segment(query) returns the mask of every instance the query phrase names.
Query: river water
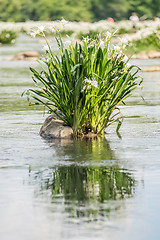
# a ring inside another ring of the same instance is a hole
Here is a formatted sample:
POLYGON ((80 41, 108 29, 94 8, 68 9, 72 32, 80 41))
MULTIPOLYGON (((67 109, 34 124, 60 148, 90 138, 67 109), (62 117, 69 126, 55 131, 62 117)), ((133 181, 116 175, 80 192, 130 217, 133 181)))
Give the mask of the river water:
MULTIPOLYGON (((43 108, 29 106, 26 97, 21 97, 22 92, 33 86, 29 66, 38 68, 38 64, 34 61, 10 61, 6 59, 21 51, 42 49, 42 44, 35 39, 25 38, 21 36, 14 46, 0 46, 0 175, 0 240, 27 240, 78 239, 114 240, 118 239, 129 240, 147 240, 160 238, 160 119, 160 72, 146 72, 140 73, 144 79, 143 88, 139 89, 127 100, 126 105, 121 107, 122 114, 127 117, 123 122, 120 132, 121 136, 117 136, 114 125, 108 128, 105 139, 91 140, 46 140, 39 136, 40 127, 48 115, 43 108)), ((132 63, 139 65, 143 68, 159 64, 159 59, 149 60, 132 60, 132 63)))

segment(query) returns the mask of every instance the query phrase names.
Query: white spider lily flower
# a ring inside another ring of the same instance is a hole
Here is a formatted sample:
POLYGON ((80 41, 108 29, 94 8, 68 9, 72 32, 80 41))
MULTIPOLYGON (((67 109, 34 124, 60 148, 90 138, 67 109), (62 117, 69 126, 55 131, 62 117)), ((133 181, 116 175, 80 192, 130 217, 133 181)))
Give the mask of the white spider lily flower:
POLYGON ((128 62, 125 66, 125 69, 128 70, 131 66, 128 62))
POLYGON ((38 31, 40 30, 32 30, 34 31, 30 33, 31 37, 35 38, 37 34, 41 33, 38 31))
POLYGON ((99 47, 104 48, 105 44, 103 40, 101 39, 99 43, 99 47))
POLYGON ((52 33, 56 33, 56 31, 55 26, 49 26, 49 28, 52 33))
POLYGON ((127 38, 121 38, 123 39, 119 39, 121 40, 122 48, 124 49, 128 43, 128 42, 127 38))
POLYGON ((86 83, 90 83, 92 81, 87 78, 85 78, 84 81, 86 83))
POLYGON ((33 32, 30 33, 31 37, 35 38, 36 34, 33 32))
POLYGON ((123 56, 123 52, 121 51, 117 54, 117 58, 121 60, 123 56))
POLYGON ((91 38, 82 36, 82 40, 87 43, 92 40, 91 38))
POLYGON ((121 43, 125 45, 129 44, 128 43, 128 42, 127 38, 121 38, 121 43))
POLYGON ((34 32, 32 32, 30 33, 31 37, 35 38, 36 37, 36 33, 34 32))
POLYGON ((122 60, 123 62, 127 62, 128 61, 128 57, 125 55, 122 60))
POLYGON ((86 78, 84 79, 85 83, 89 83, 90 84, 96 88, 98 88, 98 84, 96 80, 95 79, 91 80, 90 80, 86 78))
POLYGON ((109 45, 108 50, 108 54, 111 55, 112 53, 112 49, 109 45))
POLYGON ((64 43, 65 46, 68 46, 72 44, 72 41, 70 40, 66 40, 64 43))
POLYGON ((101 33, 97 34, 97 38, 100 39, 101 39, 101 34, 99 34, 101 33))
POLYGON ((113 47, 114 50, 119 53, 121 51, 120 46, 116 45, 113 47))
POLYGON ((62 19, 60 22, 63 26, 64 25, 68 23, 68 21, 63 18, 62 19))
POLYGON ((110 39, 112 35, 108 30, 106 33, 106 40, 110 39))
POLYGON ((50 50, 48 45, 44 45, 43 48, 44 51, 49 51, 50 50))
POLYGON ((45 30, 45 26, 38 26, 38 30, 41 32, 44 32, 45 30))
POLYGON ((92 80, 91 83, 91 85, 95 87, 96 88, 98 88, 98 84, 96 80, 92 80))

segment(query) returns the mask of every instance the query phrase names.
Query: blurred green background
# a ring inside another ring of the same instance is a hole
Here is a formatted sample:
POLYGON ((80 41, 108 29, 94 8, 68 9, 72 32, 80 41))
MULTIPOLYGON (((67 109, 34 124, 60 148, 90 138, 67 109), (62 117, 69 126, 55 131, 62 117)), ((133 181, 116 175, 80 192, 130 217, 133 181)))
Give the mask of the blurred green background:
POLYGON ((139 17, 152 19, 155 16, 160 18, 160 7, 159 0, 104 0, 42 0, 0 0, 0 21, 11 21, 18 22, 30 20, 38 21, 39 20, 44 20, 48 21, 53 20, 62 19, 62 17, 69 21, 87 21, 92 22, 111 17, 115 20, 119 20, 128 19, 131 14, 131 12, 135 11, 139 17))

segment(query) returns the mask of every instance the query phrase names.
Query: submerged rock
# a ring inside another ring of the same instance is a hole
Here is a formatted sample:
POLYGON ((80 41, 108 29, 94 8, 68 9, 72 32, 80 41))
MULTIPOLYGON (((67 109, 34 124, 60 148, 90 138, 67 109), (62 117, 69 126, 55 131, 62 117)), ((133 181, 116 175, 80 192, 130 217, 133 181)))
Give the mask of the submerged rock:
POLYGON ((140 70, 143 72, 151 72, 160 71, 160 66, 154 66, 140 70))
POLYGON ((133 55, 132 58, 133 59, 143 59, 156 58, 160 58, 160 51, 152 50, 147 53, 146 51, 142 51, 138 53, 133 55))
POLYGON ((27 52, 22 52, 17 54, 16 56, 11 59, 12 60, 36 60, 40 58, 40 56, 38 52, 34 51, 25 51, 27 52))
POLYGON ((135 53, 132 57, 132 59, 148 59, 149 58, 146 52, 145 51, 141 51, 143 52, 140 52, 136 54, 135 53))
POLYGON ((153 50, 149 52, 148 55, 149 58, 160 58, 160 51, 157 51, 153 50))
POLYGON ((40 130, 40 134, 42 137, 49 138, 59 138, 57 139, 66 138, 72 138, 73 136, 73 132, 72 128, 66 125, 63 121, 56 118, 55 115, 51 115, 47 117, 43 125, 40 130))

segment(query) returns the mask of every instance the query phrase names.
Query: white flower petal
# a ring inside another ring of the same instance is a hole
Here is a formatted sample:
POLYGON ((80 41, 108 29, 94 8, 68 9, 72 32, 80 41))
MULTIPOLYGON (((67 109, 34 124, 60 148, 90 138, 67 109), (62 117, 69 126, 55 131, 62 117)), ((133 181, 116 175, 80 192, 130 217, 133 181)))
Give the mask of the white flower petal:
POLYGON ((127 62, 128 60, 128 56, 127 58, 126 54, 122 60, 123 62, 127 62))
POLYGON ((45 26, 38 26, 38 30, 41 32, 45 31, 45 26))
POLYGON ((63 26, 64 25, 68 23, 68 21, 63 18, 62 19, 60 22, 63 26))
POLYGON ((44 51, 49 51, 49 46, 48 45, 44 45, 43 48, 44 51))

